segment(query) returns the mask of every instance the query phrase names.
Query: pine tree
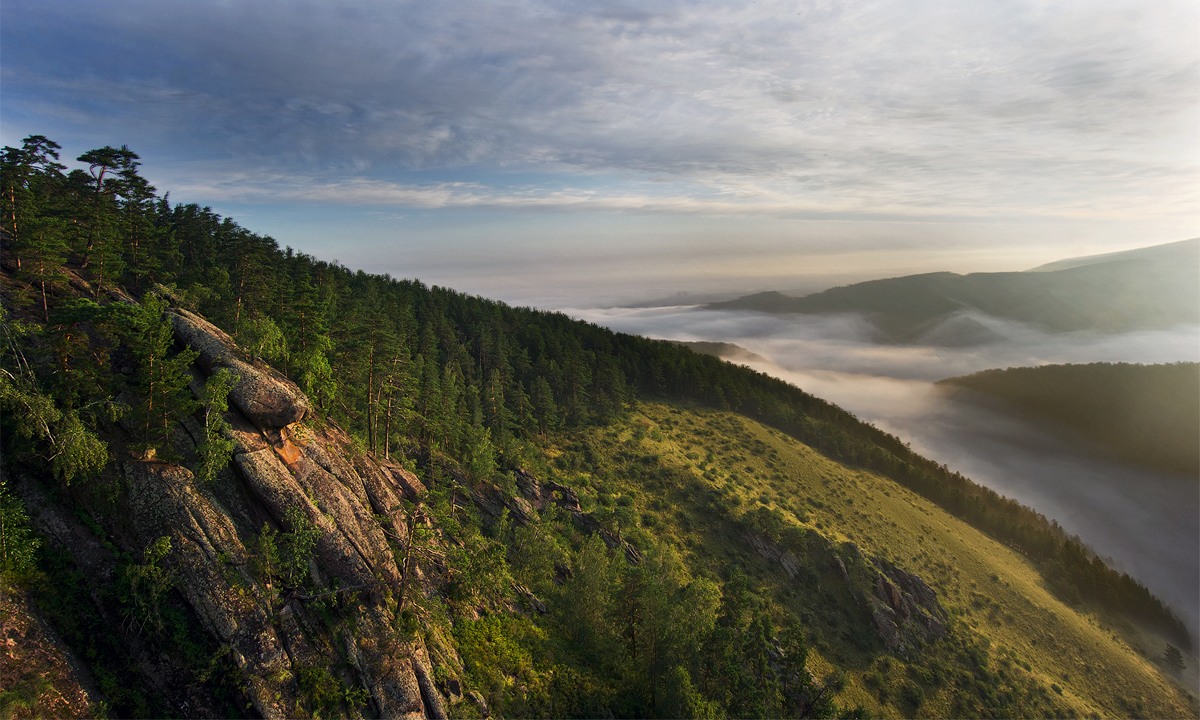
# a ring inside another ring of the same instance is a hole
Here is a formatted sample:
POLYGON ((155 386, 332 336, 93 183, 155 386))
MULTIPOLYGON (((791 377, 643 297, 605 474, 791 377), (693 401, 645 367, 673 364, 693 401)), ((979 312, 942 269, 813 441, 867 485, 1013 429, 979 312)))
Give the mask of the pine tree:
POLYGON ((379 389, 383 414, 382 427, 382 449, 385 459, 389 459, 392 451, 393 437, 408 436, 414 413, 414 399, 418 389, 412 359, 401 335, 397 333, 394 337, 394 343, 386 346, 385 350, 390 357, 384 364, 379 389))
POLYGON ((554 393, 547 379, 543 375, 539 375, 535 378, 530 397, 530 401, 532 408, 532 413, 540 433, 544 434, 560 427, 560 420, 559 411, 554 397, 554 393))
POLYGON ((229 233, 228 251, 232 261, 229 274, 234 305, 232 323, 235 335, 242 331, 244 318, 249 314, 265 312, 272 291, 270 265, 274 255, 278 250, 277 242, 269 238, 260 236, 239 227, 229 233))
POLYGON ((107 444, 101 440, 93 430, 84 425, 76 408, 57 404, 52 395, 40 387, 37 373, 21 349, 21 339, 34 331, 23 323, 11 322, 4 307, 0 304, 0 335, 3 343, 0 347, 0 406, 5 412, 0 414, 6 428, 29 444, 23 451, 46 460, 54 476, 68 485, 76 477, 92 475, 100 471, 108 462, 107 444))
POLYGON ((69 177, 83 196, 88 198, 82 224, 86 240, 81 265, 89 270, 96 283, 97 291, 121 276, 125 256, 121 241, 123 225, 133 217, 123 217, 118 197, 135 197, 132 213, 136 213, 152 195, 154 189, 137 175, 138 155, 124 146, 118 149, 107 146, 81 154, 77 160, 88 165, 88 171, 76 170, 69 177))
POLYGON ((200 402, 204 410, 204 436, 197 449, 199 463, 195 476, 202 480, 212 480, 223 466, 229 461, 236 444, 230 434, 232 427, 224 417, 224 413, 228 410, 228 395, 236 386, 238 379, 233 372, 225 368, 220 368, 208 378, 200 392, 200 402))
POLYGON ((619 651, 618 638, 612 620, 612 587, 614 580, 614 562, 605 545, 598 535, 590 535, 574 558, 573 576, 566 586, 563 608, 569 608, 569 617, 565 618, 563 625, 567 628, 574 650, 598 667, 605 667, 614 660, 619 651))
POLYGON ((1181 673, 1185 667, 1185 665, 1181 651, 1175 646, 1171 644, 1167 644, 1163 656, 1163 661, 1167 668, 1177 675, 1181 673))
POLYGON ((119 210, 119 229, 124 247, 125 289, 131 292, 140 292, 148 289, 152 278, 160 277, 164 258, 160 253, 159 230, 154 221, 155 188, 137 173, 136 154, 118 169, 118 182, 115 190, 120 197, 119 210))
POLYGON ((13 581, 22 582, 33 576, 37 569, 37 551, 41 541, 33 532, 30 526, 28 514, 21 500, 12 493, 5 478, 0 478, 0 587, 13 581))
POLYGON ((186 348, 172 355, 173 341, 172 323, 166 313, 167 301, 147 293, 140 304, 118 306, 124 317, 121 326, 125 341, 137 363, 133 379, 140 398, 134 407, 131 422, 135 428, 139 446, 148 453, 172 456, 175 450, 168 444, 176 422, 196 409, 196 402, 188 389, 190 379, 189 368, 199 353, 186 348))
POLYGON ((19 276, 38 286, 44 321, 50 320, 46 285, 63 277, 62 266, 68 254, 67 223, 63 206, 63 165, 57 162, 59 146, 40 135, 26 137, 21 148, 5 147, 0 158, 0 197, 9 245, 16 258, 19 276))
POLYGON ((475 480, 480 481, 489 480, 496 471, 496 450, 492 439, 490 430, 479 422, 475 422, 468 426, 465 434, 463 455, 466 469, 475 480))
POLYGON ((482 393, 483 415, 483 420, 498 445, 505 446, 510 438, 512 430, 512 419, 507 407, 505 392, 505 380, 499 368, 493 368, 488 374, 482 393))

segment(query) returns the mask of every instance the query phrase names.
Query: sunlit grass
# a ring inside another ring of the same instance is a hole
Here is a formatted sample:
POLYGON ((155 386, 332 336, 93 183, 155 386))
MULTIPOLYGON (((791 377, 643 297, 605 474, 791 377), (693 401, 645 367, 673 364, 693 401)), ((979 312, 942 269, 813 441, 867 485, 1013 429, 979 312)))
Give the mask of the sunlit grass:
MULTIPOLYGON (((904 692, 912 692, 911 674, 927 671, 898 659, 881 660, 876 653, 837 639, 846 620, 829 609, 829 591, 818 572, 816 590, 780 584, 780 572, 749 551, 738 520, 760 508, 776 513, 789 524, 816 531, 835 543, 852 542, 868 555, 881 556, 922 577, 935 590, 960 634, 967 630, 979 637, 995 676, 1018 684, 1037 684, 1053 700, 1077 715, 1181 717, 1197 715, 1195 706, 1147 660, 1093 618, 1064 604, 1043 588, 1043 580, 1031 564, 1018 554, 887 478, 842 466, 780 433, 738 415, 645 403, 625 421, 594 432, 605 450, 628 461, 622 467, 646 468, 644 475, 626 470, 603 479, 579 478, 606 494, 634 499, 641 526, 631 533, 652 533, 686 551, 700 565, 715 568, 734 562, 771 590, 784 608, 827 629, 814 646, 813 671, 844 668, 850 681, 843 697, 846 704, 860 704, 878 716, 905 716, 913 708, 904 704, 904 692), (672 469, 670 473, 656 472, 655 466, 672 469)), ((953 716, 952 687, 932 687, 919 700, 920 716, 953 716)))

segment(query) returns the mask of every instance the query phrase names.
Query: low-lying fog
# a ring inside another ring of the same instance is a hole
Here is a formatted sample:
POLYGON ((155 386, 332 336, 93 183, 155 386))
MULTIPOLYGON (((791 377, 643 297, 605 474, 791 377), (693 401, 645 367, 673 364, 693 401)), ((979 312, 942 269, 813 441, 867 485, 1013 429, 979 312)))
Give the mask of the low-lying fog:
POLYGON ((1047 334, 1023 325, 974 316, 1002 341, 968 347, 894 346, 872 343, 869 324, 856 316, 805 316, 706 310, 693 306, 643 308, 567 309, 570 315, 620 331, 673 340, 704 340, 734 343, 761 357, 736 361, 789 381, 810 393, 829 400, 910 443, 915 450, 1045 514, 1082 539, 1122 571, 1128 572, 1173 606, 1195 631, 1200 621, 1200 490, 1196 479, 1164 475, 1092 457, 1030 425, 981 405, 955 399, 933 382, 986 369, 1057 363, 1116 362, 1162 363, 1200 360, 1200 327, 1105 336, 1081 333, 1047 334))

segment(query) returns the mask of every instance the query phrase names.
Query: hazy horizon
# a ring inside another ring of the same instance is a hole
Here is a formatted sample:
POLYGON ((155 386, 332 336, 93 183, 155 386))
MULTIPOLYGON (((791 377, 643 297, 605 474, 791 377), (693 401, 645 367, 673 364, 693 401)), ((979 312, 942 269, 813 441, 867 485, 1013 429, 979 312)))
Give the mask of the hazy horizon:
POLYGON ((250 229, 319 258, 517 303, 546 307, 632 301, 670 294, 802 289, 932 270, 1020 270, 1052 260, 1176 241, 1200 235, 1200 5, 1183 0, 1147 4, 1138 0, 946 4, 885 0, 851 4, 622 2, 581 6, 536 0, 486 4, 437 4, 373 0, 347 5, 266 0, 250 3, 113 0, 67 4, 9 0, 0 5, 0 141, 13 147, 31 133, 62 143, 64 161, 103 145, 127 145, 142 156, 142 174, 175 201, 207 205, 250 229))

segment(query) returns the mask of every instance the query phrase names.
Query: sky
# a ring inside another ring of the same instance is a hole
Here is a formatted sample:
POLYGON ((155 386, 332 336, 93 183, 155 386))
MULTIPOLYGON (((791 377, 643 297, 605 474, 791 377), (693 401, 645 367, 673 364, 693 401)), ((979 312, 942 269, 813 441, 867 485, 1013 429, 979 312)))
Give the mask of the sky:
POLYGON ((127 145, 141 156, 143 174, 175 201, 207 205, 252 230, 324 259, 524 304, 567 307, 688 292, 699 295, 768 289, 811 290, 855 280, 930 270, 1020 270, 1062 258, 1170 242, 1200 235, 1200 4, 1192 0, 894 0, 565 2, 561 0, 305 2, 301 0, 4 0, 0 5, 0 142, 13 146, 35 132, 59 142, 67 159, 102 145, 127 145))

